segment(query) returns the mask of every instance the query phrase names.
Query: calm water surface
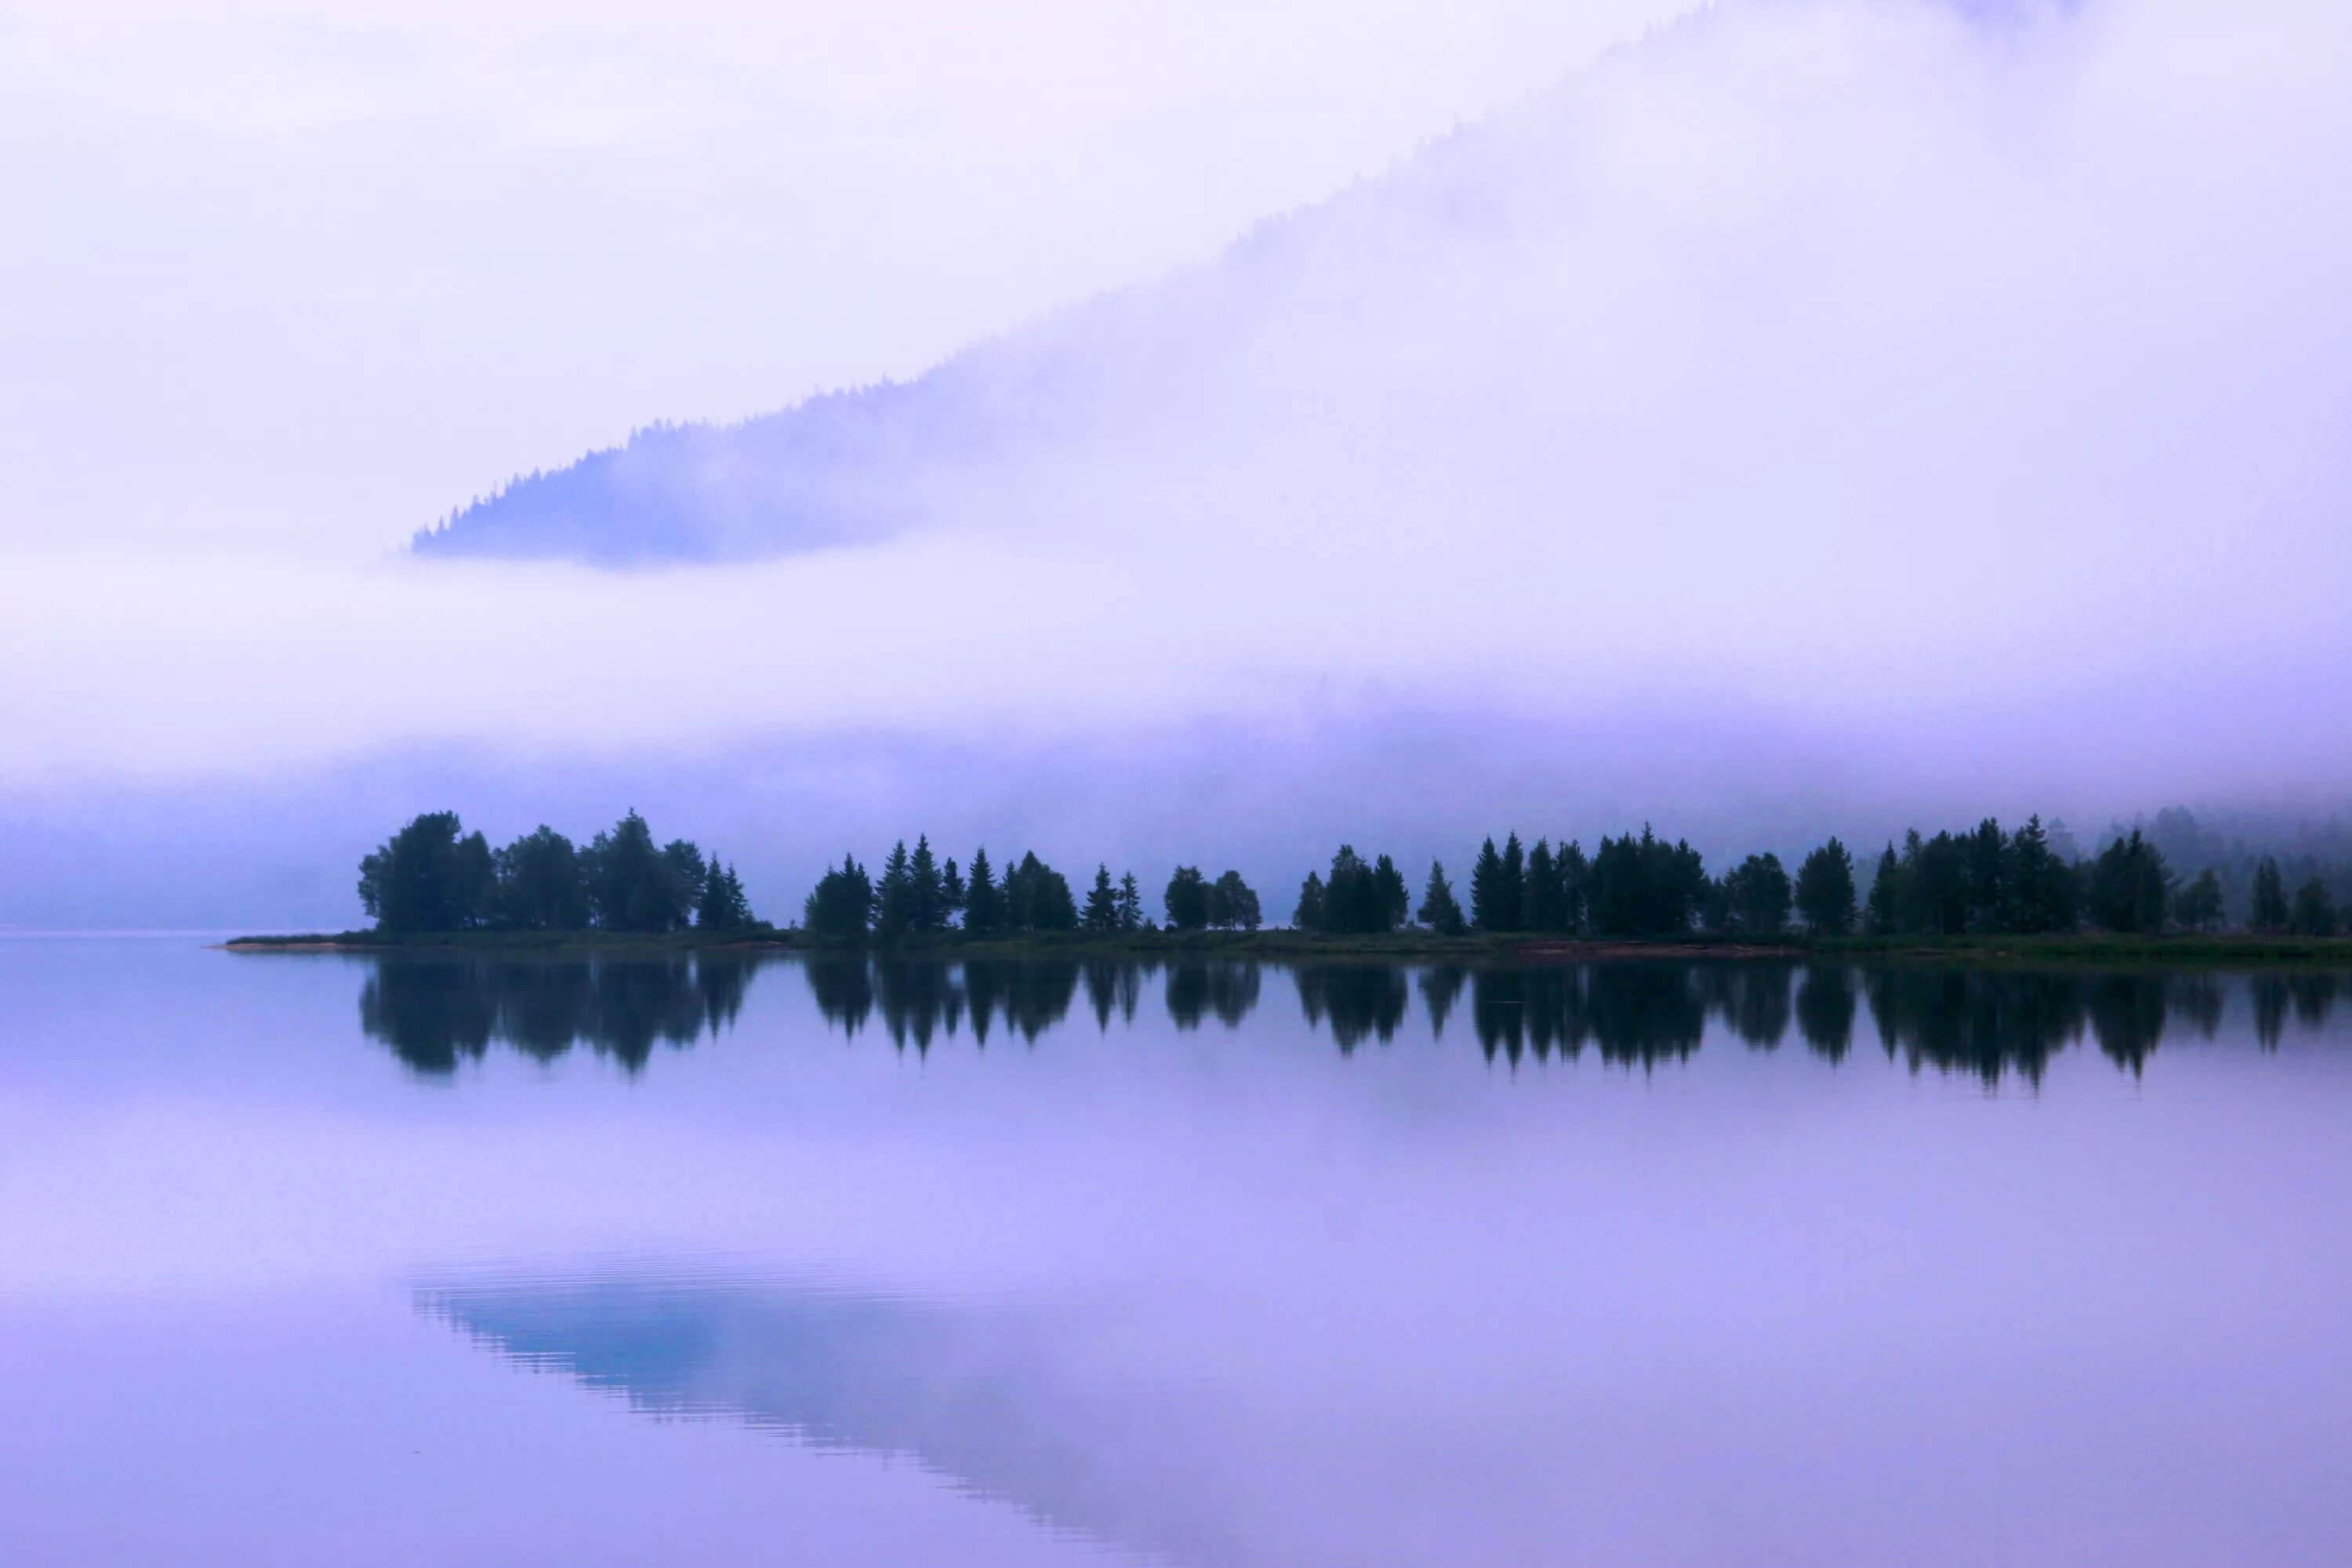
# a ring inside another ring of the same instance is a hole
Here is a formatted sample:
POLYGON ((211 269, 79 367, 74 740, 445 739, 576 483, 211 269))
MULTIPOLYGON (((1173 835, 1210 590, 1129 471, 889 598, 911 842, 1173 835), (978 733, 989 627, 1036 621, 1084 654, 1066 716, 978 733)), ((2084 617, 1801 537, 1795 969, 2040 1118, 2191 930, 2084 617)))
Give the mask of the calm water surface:
POLYGON ((1245 965, 461 962, 222 954, 181 939, 0 941, 0 1560, 11 1564, 823 1563, 2285 1564, 2352 1562, 2352 983, 2332 977, 1627 963, 1530 972, 1245 965))

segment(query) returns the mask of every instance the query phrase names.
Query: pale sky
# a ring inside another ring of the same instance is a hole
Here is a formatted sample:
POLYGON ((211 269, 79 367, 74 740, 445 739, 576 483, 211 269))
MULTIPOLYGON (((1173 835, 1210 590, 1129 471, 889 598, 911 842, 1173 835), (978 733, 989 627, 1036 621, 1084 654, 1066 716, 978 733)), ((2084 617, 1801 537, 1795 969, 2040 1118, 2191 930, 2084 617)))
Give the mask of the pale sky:
POLYGON ((628 5, 604 0, 8 0, 0 6, 0 205, 11 216, 0 258, 0 544, 253 541, 379 549, 517 471, 561 463, 654 419, 730 418, 781 406, 820 388, 912 374, 962 345, 1098 292, 1209 257, 1252 224, 1377 173, 1428 139, 1549 85, 1694 0, 818 0, 628 5))
POLYGON ((828 858, 916 831, 1076 856, 1248 855, 1288 879, 1371 820, 1422 854, 1502 827, 1595 837, 1648 818, 1741 851, 2035 811, 2095 826, 2171 804, 2334 813, 2352 793, 2352 9, 2335 0, 1726 0, 1676 26, 1680 3, 1142 5, 803 6, 764 19, 688 0, 643 22, 620 6, 115 7, 17 3, 0 23, 0 921, 157 919, 161 894, 201 887, 213 910, 344 921, 353 858, 410 813, 452 807, 503 836, 547 820, 583 835, 634 802, 740 844, 770 910, 828 858), (1077 387, 1072 431, 1016 413, 977 483, 913 450, 873 459, 924 509, 922 527, 805 556, 632 572, 395 553, 451 505, 663 419, 738 418, 988 342, 971 384, 1077 387))

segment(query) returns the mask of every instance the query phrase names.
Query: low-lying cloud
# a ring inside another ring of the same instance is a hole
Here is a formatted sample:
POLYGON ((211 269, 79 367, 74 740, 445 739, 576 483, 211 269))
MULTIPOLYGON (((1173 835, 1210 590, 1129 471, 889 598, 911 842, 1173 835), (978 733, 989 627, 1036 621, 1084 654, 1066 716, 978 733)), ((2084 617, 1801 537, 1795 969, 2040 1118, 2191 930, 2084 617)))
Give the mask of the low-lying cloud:
MULTIPOLYGON (((171 780, 329 768, 419 745, 625 767, 665 753, 858 742, 885 757, 945 745, 1014 762, 1069 745, 1150 746, 1223 724, 1258 742, 1416 715, 1495 715, 1496 748, 1460 756, 1463 813, 1517 797, 1532 767, 1570 801, 1615 774, 1738 794, 1749 784, 1736 755, 1582 753, 1525 735, 1780 732, 1819 760, 1779 781, 1849 801, 1867 778, 1889 812, 1921 783, 2103 813, 2192 797, 2343 803, 2352 786, 2352 14, 2320 3, 2118 0, 1978 10, 1901 0, 1764 0, 1720 6, 1317 209, 1261 229, 1212 267, 1096 303, 978 351, 977 374, 1031 387, 1046 366, 1078 414, 1025 445, 1019 426, 954 488, 893 471, 910 521, 873 542, 753 563, 617 573, 558 564, 14 553, 0 582, 0 778, 46 798, 78 778, 171 780)), ((960 810, 972 779, 899 779, 909 812, 960 810)), ((1329 819, 1401 809, 1373 775, 1329 819)))

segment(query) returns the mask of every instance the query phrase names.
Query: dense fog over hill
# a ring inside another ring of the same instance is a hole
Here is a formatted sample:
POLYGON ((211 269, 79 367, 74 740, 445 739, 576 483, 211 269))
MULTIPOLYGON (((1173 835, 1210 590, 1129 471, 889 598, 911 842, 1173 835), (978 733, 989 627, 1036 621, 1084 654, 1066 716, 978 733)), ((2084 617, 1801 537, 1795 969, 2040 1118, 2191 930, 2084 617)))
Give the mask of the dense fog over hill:
POLYGON ((301 840, 284 874, 166 901, 240 920, 346 899, 347 861, 396 814, 450 805, 498 834, 551 819, 581 833, 635 803, 742 861, 757 903, 783 914, 822 861, 908 833, 1154 865, 1223 856, 1281 888, 1344 837, 1452 859, 1497 827, 1590 837, 1650 818, 1717 851, 2040 810, 2093 830, 2172 802, 2316 823, 2352 804, 2352 12, 2298 0, 1969 5, 1919 0, 1738 0, 1688 18, 1319 204, 1264 222, 1213 261, 1009 329, 906 381, 834 393, 743 425, 665 424, 467 508, 389 562, 155 554, 135 574, 68 550, 26 555, 0 583, 0 652, 43 677, 0 689, 0 919, 133 918, 142 894, 195 874, 169 833, 132 858, 95 802, 160 819, 200 798, 209 843, 301 840), (26 900, 29 861, 125 865, 107 898, 26 900))

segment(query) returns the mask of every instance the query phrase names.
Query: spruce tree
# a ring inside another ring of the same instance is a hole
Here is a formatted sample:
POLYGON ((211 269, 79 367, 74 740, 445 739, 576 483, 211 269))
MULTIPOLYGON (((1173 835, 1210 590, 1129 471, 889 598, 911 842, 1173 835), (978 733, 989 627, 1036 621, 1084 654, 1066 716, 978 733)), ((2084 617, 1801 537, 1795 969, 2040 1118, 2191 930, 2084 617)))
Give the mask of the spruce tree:
POLYGON ((1560 912, 1559 930, 1571 933, 1582 931, 1587 925, 1590 875, 1590 866, 1579 842, 1570 839, 1555 856, 1555 874, 1559 886, 1559 905, 1560 912))
POLYGON ((1906 900, 1903 888, 1903 871, 1893 843, 1889 840, 1878 863, 1868 900, 1867 914, 1869 931, 1874 935, 1895 934, 1904 930, 1902 920, 1906 900))
POLYGON ((1525 878, 1525 855, 1515 830, 1508 834, 1502 855, 1498 890, 1500 923, 1496 929, 1507 931, 1524 931, 1525 878))
POLYGON ((1539 837, 1527 857, 1522 916, 1523 928, 1531 931, 1551 931, 1559 929, 1559 891, 1552 854, 1547 839, 1539 837))
POLYGON ((2072 872, 2055 853, 2037 813, 2013 836, 2008 854, 2012 884, 2013 929, 2029 933, 2058 931, 2073 924, 2072 872))
POLYGON ((2220 925, 2223 911, 2223 891, 2217 873, 2210 866, 2180 889, 2176 899, 2174 918, 2183 929, 2199 932, 2210 932, 2220 925))
POLYGON ((1118 892, 1105 864, 1098 864, 1097 873, 1086 901, 1081 922, 1086 931, 1096 932, 1112 932, 1118 929, 1118 892))
POLYGON ((2320 877, 2315 875, 2299 888, 2294 898, 2288 923, 2289 933, 2298 936, 2325 938, 2335 935, 2337 922, 2337 911, 2327 886, 2320 877))
POLYGON ((1780 935, 1785 929, 1791 901, 1790 881, 1776 854, 1751 855, 1725 879, 1730 917, 1742 933, 1757 936, 1780 935))
POLYGON ((1502 890, 1503 868, 1494 840, 1489 836, 1483 842, 1475 862, 1471 881, 1471 921, 1475 928, 1484 931, 1507 931, 1502 890))
POLYGON ((949 905, 946 885, 925 834, 920 836, 908 865, 908 929, 925 933, 944 930, 949 905))
POLYGON ((1410 893, 1404 879, 1390 856, 1383 852, 1375 861, 1371 872, 1375 921, 1372 929, 1383 933, 1392 931, 1406 922, 1410 907, 1410 893))
POLYGON ((1327 921, 1328 917, 1326 888, 1319 875, 1310 870, 1302 884, 1292 922, 1293 928, 1304 931, 1322 932, 1328 930, 1327 921))
POLYGON ((741 931, 756 923, 732 866, 722 867, 714 860, 709 868, 705 880, 703 896, 696 915, 697 927, 709 931, 741 931))
POLYGON ((1856 892, 1852 855, 1834 836, 1808 855, 1801 866, 1793 895, 1797 912, 1813 932, 1831 935, 1845 935, 1853 930, 1856 916, 1856 892))
POLYGON ((1966 907, 1964 923, 1967 930, 1981 933, 2000 932, 2013 929, 2014 874, 2012 847, 1994 817, 1986 817, 1965 841, 1963 874, 1966 907))
POLYGON ((837 939, 862 938, 869 930, 874 900, 873 889, 866 869, 846 854, 841 868, 825 872, 803 905, 803 926, 813 936, 837 939))
POLYGON ((897 841, 875 886, 872 929, 876 937, 887 941, 900 937, 911 929, 914 898, 910 858, 903 840, 897 841))
POLYGON ((1462 934, 1465 929, 1463 912, 1439 860, 1433 859, 1423 895, 1415 917, 1420 923, 1442 934, 1452 936, 1462 934))
POLYGON ((1120 880, 1118 900, 1118 926, 1122 932, 1133 932, 1142 930, 1145 922, 1139 894, 1139 885, 1134 873, 1130 870, 1124 873, 1120 880))
POLYGON ((2254 874, 2250 925, 2258 934, 2273 935, 2284 932, 2292 917, 2281 870, 2274 858, 2264 856, 2254 874))
POLYGON ((975 852, 965 887, 963 929, 971 932, 992 932, 1002 928, 1006 919, 1003 896, 995 880, 983 847, 975 852))

